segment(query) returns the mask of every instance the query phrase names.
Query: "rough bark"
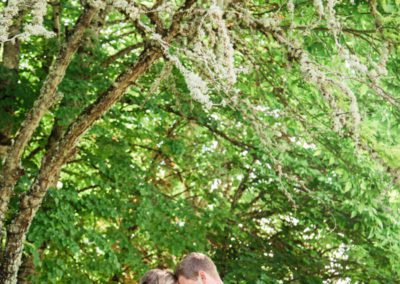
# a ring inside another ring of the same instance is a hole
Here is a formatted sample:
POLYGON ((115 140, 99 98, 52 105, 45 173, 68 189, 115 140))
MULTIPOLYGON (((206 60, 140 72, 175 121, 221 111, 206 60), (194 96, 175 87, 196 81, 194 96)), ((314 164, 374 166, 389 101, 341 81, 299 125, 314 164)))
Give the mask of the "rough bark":
POLYGON ((53 31, 56 35, 57 39, 60 40, 61 34, 61 6, 60 1, 55 1, 51 4, 53 8, 52 22, 53 20, 53 31))
MULTIPOLYGON (((17 70, 19 65, 19 54, 20 46, 19 41, 17 38, 14 42, 10 41, 4 43, 3 58, 3 60, 2 65, 7 68, 13 70, 17 70)), ((11 37, 17 35, 20 31, 21 26, 22 22, 22 18, 24 14, 24 11, 20 11, 17 17, 14 21, 14 24, 10 27, 9 32, 11 37)))
POLYGON ((86 42, 82 43, 81 48, 85 46, 90 48, 94 46, 98 40, 100 33, 106 22, 107 16, 110 12, 112 7, 111 5, 106 5, 104 9, 100 10, 93 19, 92 22, 91 27, 91 31, 89 36, 85 37, 84 41, 86 42))
MULTIPOLYGON (((154 47, 148 47, 141 55, 138 60, 132 67, 118 77, 114 83, 103 93, 98 98, 94 103, 86 108, 68 128, 65 134, 56 145, 48 150, 42 160, 40 172, 30 188, 29 192, 21 196, 20 201, 19 209, 16 216, 8 227, 6 245, 0 272, 0 283, 8 284, 16 283, 17 275, 20 265, 24 242, 31 223, 44 198, 50 185, 55 183, 62 166, 74 152, 75 146, 81 136, 106 112, 121 98, 128 87, 140 76, 147 71, 152 64, 163 55, 160 48, 154 47)), ((163 40, 169 43, 179 32, 181 19, 183 18, 188 10, 196 1, 190 0, 185 2, 184 6, 176 15, 168 32, 164 35, 163 40)))
POLYGON ((19 284, 27 284, 31 283, 30 277, 35 273, 35 268, 33 260, 33 257, 30 255, 24 255, 22 259, 22 263, 18 273, 17 282, 19 284))
MULTIPOLYGON (((14 92, 10 91, 6 91, 9 85, 13 85, 17 81, 17 77, 19 65, 20 44, 18 38, 14 42, 10 41, 4 43, 2 58, 3 58, 2 65, 4 69, 3 73, 0 79, 0 99, 3 100, 8 98, 14 100, 14 92)), ((0 121, 0 163, 6 155, 11 142, 11 138, 13 130, 13 125, 12 121, 0 121)), ((9 29, 10 37, 13 37, 21 32, 20 31, 25 10, 21 10, 16 17, 13 24, 9 29)), ((8 113, 11 117, 15 108, 11 105, 3 105, 0 110, 2 112, 8 113)))
POLYGON ((34 104, 32 108, 27 115, 25 120, 22 125, 8 154, 5 161, 1 178, 0 193, 0 231, 2 231, 2 227, 10 198, 14 187, 21 173, 20 162, 23 152, 31 138, 41 119, 46 112, 56 100, 56 91, 59 84, 63 79, 66 70, 72 58, 78 47, 86 29, 89 25, 92 19, 97 12, 97 8, 87 8, 79 19, 73 32, 66 44, 62 47, 58 56, 51 66, 50 71, 41 89, 39 97, 34 104))

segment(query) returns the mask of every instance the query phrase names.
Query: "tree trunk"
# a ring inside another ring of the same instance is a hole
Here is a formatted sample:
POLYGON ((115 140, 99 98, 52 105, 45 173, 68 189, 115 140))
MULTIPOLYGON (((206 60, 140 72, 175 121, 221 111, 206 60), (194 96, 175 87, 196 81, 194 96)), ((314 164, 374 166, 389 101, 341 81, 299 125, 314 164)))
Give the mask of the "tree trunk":
POLYGON ((31 283, 30 278, 35 272, 35 268, 33 260, 33 257, 30 255, 24 255, 24 257, 22 259, 22 263, 18 273, 17 282, 19 284, 27 284, 31 283))

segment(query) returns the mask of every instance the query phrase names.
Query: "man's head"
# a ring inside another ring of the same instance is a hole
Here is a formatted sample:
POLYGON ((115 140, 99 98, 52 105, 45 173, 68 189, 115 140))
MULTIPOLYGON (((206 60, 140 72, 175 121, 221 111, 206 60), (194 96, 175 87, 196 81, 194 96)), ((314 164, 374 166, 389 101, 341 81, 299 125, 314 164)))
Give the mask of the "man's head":
POLYGON ((145 275, 141 278, 140 283, 141 284, 175 284, 176 282, 175 276, 170 272, 159 269, 153 269, 145 273, 145 275))
POLYGON ((201 253, 191 253, 184 258, 177 267, 175 274, 178 279, 178 284, 220 284, 224 283, 221 280, 216 267, 212 260, 207 256, 201 253))

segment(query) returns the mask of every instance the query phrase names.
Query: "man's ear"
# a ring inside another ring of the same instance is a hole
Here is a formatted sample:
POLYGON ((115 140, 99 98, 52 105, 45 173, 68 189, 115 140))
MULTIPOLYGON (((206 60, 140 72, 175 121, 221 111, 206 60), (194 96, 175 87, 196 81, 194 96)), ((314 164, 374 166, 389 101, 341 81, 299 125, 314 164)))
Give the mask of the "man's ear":
POLYGON ((207 277, 206 272, 204 271, 199 271, 199 276, 202 282, 202 283, 206 283, 207 277))

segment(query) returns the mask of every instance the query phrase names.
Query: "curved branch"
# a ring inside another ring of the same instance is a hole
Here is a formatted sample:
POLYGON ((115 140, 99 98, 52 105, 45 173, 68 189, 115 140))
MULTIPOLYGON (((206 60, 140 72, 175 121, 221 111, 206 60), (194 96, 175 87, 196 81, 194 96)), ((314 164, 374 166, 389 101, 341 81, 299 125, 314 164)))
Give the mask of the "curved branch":
POLYGON ((44 115, 57 99, 56 91, 65 74, 67 68, 71 61, 73 56, 78 48, 85 31, 90 24, 92 19, 96 14, 98 10, 92 7, 86 9, 80 17, 71 36, 66 44, 61 49, 57 58, 53 63, 40 91, 39 97, 35 102, 32 108, 28 113, 23 123, 20 128, 7 156, 3 167, 3 171, 1 176, 0 193, 0 233, 1 231, 4 218, 13 189, 22 172, 20 165, 21 158, 25 149, 40 121, 44 115))

